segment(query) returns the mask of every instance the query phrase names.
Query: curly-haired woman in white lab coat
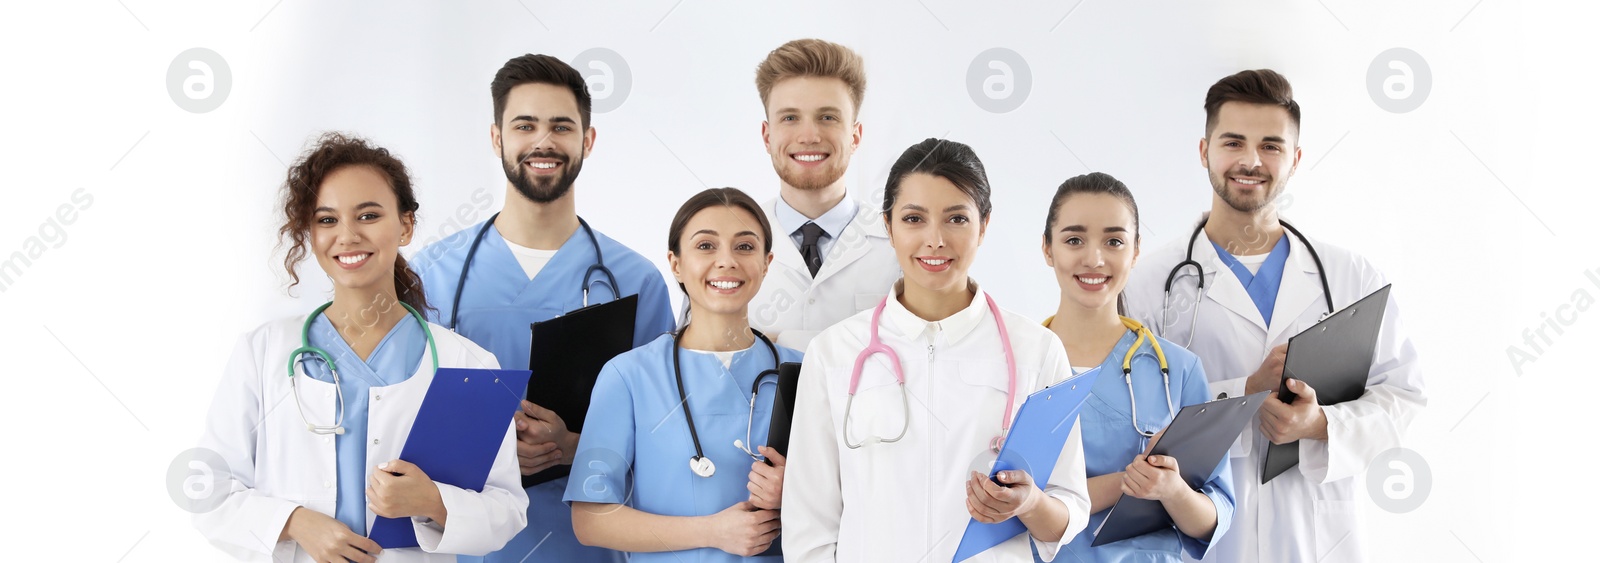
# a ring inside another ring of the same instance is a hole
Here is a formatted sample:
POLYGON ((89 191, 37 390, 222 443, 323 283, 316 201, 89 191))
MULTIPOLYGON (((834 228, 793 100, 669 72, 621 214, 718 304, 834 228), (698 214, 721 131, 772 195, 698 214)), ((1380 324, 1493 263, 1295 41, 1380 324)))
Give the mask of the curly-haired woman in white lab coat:
POLYGON ((967 276, 990 219, 989 186, 982 165, 969 146, 931 138, 909 148, 890 169, 882 214, 904 276, 877 307, 849 318, 819 334, 807 350, 798 392, 783 497, 783 548, 788 561, 950 561, 970 519, 992 523, 1018 517, 1028 530, 976 556, 971 561, 1032 561, 1030 544, 1048 561, 1087 524, 1089 506, 1081 437, 1074 426, 1052 472, 1036 482, 1023 471, 1002 471, 999 485, 971 469, 984 469, 1003 426, 1028 394, 1067 377, 1070 363, 1058 338, 1036 322, 1001 309, 967 276), (872 340, 880 340, 898 357, 905 385, 897 385, 896 364, 887 353, 873 354, 857 372, 857 360, 872 340), (1007 334, 1016 369, 1012 384, 1003 334, 1007 334))
POLYGON ((498 368, 493 355, 442 327, 425 323, 417 313, 428 308, 419 282, 398 253, 413 235, 417 205, 404 164, 387 152, 358 138, 328 133, 289 170, 283 203, 286 221, 279 234, 292 242, 284 266, 298 283, 297 265, 310 253, 334 284, 334 299, 314 313, 267 323, 240 338, 215 395, 200 446, 217 454, 227 466, 217 468, 216 507, 195 515, 194 524, 212 544, 240 559, 284 561, 455 561, 455 554, 483 554, 497 549, 525 525, 526 496, 520 484, 510 423, 481 493, 432 481, 419 467, 397 459, 437 367, 498 368), (367 536, 375 517, 409 518, 420 547, 383 550, 367 536), (327 354, 301 353, 301 346, 316 347, 327 354))

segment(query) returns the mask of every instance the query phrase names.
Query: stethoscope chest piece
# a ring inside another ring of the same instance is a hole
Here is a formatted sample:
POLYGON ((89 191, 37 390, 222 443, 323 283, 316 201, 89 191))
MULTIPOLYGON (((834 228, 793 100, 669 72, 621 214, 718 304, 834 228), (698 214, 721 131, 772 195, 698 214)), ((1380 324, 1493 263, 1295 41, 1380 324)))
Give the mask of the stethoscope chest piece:
POLYGON ((715 465, 709 458, 697 455, 690 458, 689 463, 692 472, 700 477, 708 478, 715 474, 715 465))
MULTIPOLYGON (((703 478, 710 478, 715 472, 715 464, 704 453, 694 423, 683 381, 683 377, 679 357, 681 332, 675 332, 672 353, 673 368, 681 405, 687 425, 696 453, 689 461, 689 467, 694 474, 703 478)), ((780 364, 777 348, 770 340, 758 331, 751 329, 754 336, 766 345, 773 358, 774 368, 758 374, 752 385, 750 404, 751 414, 747 421, 747 440, 749 440, 751 425, 753 421, 755 400, 763 377, 769 374, 777 376, 780 364)), ((744 441, 735 440, 734 445, 756 460, 764 459, 745 447, 744 441)))

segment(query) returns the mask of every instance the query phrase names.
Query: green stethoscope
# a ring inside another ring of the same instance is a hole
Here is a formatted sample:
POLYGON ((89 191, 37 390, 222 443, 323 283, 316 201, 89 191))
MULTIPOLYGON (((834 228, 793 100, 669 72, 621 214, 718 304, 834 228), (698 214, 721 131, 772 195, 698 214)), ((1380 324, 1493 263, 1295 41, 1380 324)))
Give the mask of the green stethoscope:
MULTIPOLYGON (((307 318, 302 329, 302 345, 291 353, 288 362, 288 373, 295 398, 297 408, 308 431, 320 435, 342 435, 346 432, 342 425, 345 406, 339 375, 334 360, 325 350, 310 345, 309 334, 313 321, 332 305, 331 301, 314 310, 307 318), (299 388, 295 383, 296 365, 303 362, 304 355, 310 353, 320 358, 329 368, 338 398, 335 424, 325 426, 311 423, 305 414, 299 392, 299 388)), ((399 302, 422 327, 431 356, 433 368, 435 372, 440 368, 434 339, 428 324, 420 314, 408 304, 399 302)))

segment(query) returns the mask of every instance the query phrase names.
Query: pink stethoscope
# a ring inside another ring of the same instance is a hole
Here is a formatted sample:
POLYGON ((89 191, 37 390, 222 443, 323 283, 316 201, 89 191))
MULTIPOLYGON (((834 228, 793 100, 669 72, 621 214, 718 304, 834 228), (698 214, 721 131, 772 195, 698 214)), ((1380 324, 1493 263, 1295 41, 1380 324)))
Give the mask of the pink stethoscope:
MULTIPOLYGON (((888 301, 888 296, 874 308, 869 329, 869 343, 856 358, 849 385, 843 424, 843 438, 846 446, 851 449, 858 449, 869 444, 897 442, 904 437, 909 425, 909 400, 905 385, 906 381, 898 354, 880 339, 878 329, 880 319, 888 301), (886 354, 902 395, 904 420, 900 434, 888 439, 872 436, 861 442, 850 443, 850 415, 865 363, 873 354, 886 354)), ((1008 372, 1008 386, 1006 407, 1001 423, 1001 433, 989 441, 992 452, 998 452, 1011 424, 1017 384, 1016 364, 1007 329, 997 306, 992 298, 985 294, 988 308, 995 319, 1005 356, 1008 372)))

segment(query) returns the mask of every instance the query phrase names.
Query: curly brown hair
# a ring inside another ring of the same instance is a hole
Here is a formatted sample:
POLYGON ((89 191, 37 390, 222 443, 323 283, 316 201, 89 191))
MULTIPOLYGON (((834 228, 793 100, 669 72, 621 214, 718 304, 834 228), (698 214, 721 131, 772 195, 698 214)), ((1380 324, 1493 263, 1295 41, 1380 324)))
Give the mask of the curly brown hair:
MULTIPOLYGON (((336 170, 351 166, 368 166, 384 175, 396 195, 401 213, 411 215, 414 227, 419 207, 406 166, 386 149, 375 145, 360 137, 338 132, 326 132, 319 136, 314 146, 300 157, 289 167, 283 190, 282 207, 285 221, 278 231, 280 244, 287 242, 288 247, 284 260, 284 268, 292 279, 291 288, 301 282, 296 268, 305 258, 319 190, 324 180, 336 170)), ((403 257, 397 255, 394 266, 394 280, 398 299, 421 312, 429 309, 420 277, 410 269, 403 257)))

